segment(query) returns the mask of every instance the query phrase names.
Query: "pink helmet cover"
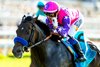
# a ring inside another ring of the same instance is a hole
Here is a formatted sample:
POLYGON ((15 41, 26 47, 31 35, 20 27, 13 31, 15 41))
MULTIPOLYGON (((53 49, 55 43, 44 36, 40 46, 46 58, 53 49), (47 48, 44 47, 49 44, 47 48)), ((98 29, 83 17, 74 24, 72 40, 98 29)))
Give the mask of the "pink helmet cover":
POLYGON ((53 13, 57 11, 58 9, 58 4, 57 3, 53 1, 48 1, 50 2, 47 2, 44 8, 44 12, 53 13))

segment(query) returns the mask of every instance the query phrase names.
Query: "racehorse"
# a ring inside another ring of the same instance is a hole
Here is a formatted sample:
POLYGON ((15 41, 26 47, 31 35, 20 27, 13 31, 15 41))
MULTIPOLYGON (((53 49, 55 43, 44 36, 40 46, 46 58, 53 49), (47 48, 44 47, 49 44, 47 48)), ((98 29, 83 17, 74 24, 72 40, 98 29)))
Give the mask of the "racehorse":
MULTIPOLYGON (((61 39, 62 38, 57 35, 53 34, 51 35, 50 31, 47 25, 42 22, 31 16, 27 16, 26 18, 25 14, 22 19, 21 24, 19 25, 17 30, 16 31, 17 36, 14 40, 15 44, 12 51, 15 57, 20 58, 21 58, 23 53, 25 52, 23 51, 27 51, 28 48, 30 48, 31 56, 31 62, 30 67, 75 67, 75 63, 74 58, 72 54, 65 46, 65 45, 60 42, 57 41, 61 39)), ((100 57, 99 52, 98 53, 97 48, 94 48, 92 43, 90 42, 86 42, 89 43, 90 46, 91 44, 91 48, 97 52, 97 53, 94 59, 89 65, 89 67, 100 67, 100 59, 99 61, 100 57)))

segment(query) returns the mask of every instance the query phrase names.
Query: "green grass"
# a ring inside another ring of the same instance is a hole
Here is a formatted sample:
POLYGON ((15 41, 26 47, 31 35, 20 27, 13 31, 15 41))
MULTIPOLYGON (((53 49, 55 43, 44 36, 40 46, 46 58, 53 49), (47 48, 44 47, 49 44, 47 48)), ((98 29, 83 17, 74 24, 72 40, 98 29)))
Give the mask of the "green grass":
POLYGON ((9 56, 3 56, 1 53, 0 56, 0 67, 29 67, 30 65, 30 54, 28 53, 24 53, 23 58, 19 59, 15 58, 12 54, 7 55, 9 56))

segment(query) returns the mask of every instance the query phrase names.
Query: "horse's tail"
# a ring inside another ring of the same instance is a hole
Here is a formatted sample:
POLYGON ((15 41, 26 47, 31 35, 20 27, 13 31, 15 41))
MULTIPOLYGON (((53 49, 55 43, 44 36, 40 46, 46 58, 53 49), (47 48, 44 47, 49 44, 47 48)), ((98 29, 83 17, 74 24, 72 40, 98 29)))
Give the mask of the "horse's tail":
POLYGON ((100 51, 96 45, 90 41, 87 41, 87 44, 89 44, 90 48, 96 51, 98 55, 100 55, 100 51))

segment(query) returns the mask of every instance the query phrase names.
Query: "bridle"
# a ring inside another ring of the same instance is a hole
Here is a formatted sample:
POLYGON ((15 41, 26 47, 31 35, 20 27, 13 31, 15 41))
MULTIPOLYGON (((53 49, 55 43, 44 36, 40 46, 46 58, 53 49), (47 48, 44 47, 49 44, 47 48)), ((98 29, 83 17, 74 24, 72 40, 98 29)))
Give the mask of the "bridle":
POLYGON ((37 46, 42 43, 48 40, 48 38, 49 40, 52 35, 51 34, 45 38, 41 40, 36 43, 35 44, 31 41, 33 36, 34 36, 34 32, 32 31, 34 31, 33 26, 35 26, 31 23, 32 24, 32 28, 31 32, 28 42, 29 43, 33 44, 31 45, 27 48, 31 48, 37 46))
POLYGON ((27 48, 31 48, 37 46, 42 43, 48 40, 48 38, 49 40, 52 35, 50 35, 48 36, 44 39, 38 42, 33 45, 32 45, 27 48))
POLYGON ((31 34, 30 32, 29 37, 26 41, 24 38, 20 37, 15 37, 14 42, 14 43, 19 42, 25 47, 30 48, 37 46, 46 41, 49 39, 50 39, 51 35, 52 36, 51 34, 43 39, 34 44, 34 42, 32 42, 33 36, 34 38, 34 34, 35 28, 33 27, 35 27, 33 22, 29 22, 32 24, 31 34), (31 45, 30 46, 30 44, 31 44, 31 45))
POLYGON ((37 46, 42 43, 48 40, 49 39, 51 38, 49 37, 53 36, 51 34, 43 39, 34 44, 31 40, 32 40, 32 38, 34 35, 34 29, 33 28, 34 24, 32 22, 31 25, 32 23, 32 28, 30 36, 28 41, 29 45, 31 42, 32 46, 31 44, 28 48, 31 48, 37 46))

